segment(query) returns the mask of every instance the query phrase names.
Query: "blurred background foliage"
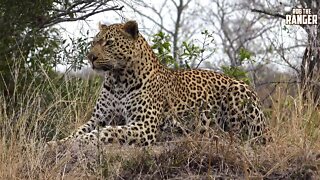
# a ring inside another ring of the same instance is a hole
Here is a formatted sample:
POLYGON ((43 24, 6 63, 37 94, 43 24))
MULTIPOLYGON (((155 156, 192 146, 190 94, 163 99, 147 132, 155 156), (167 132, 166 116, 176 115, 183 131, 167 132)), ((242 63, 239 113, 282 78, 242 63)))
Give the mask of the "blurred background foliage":
POLYGON ((0 32, 0 93, 4 95, 6 101, 14 106, 18 102, 17 97, 24 93, 31 83, 37 84, 43 84, 45 89, 45 95, 50 99, 49 93, 53 90, 51 85, 62 85, 59 79, 63 78, 56 70, 58 64, 69 65, 74 69, 80 69, 85 63, 85 58, 88 46, 88 36, 79 37, 79 38, 70 37, 67 39, 61 35, 61 30, 56 25, 65 22, 84 20, 91 16, 103 12, 123 9, 119 5, 114 5, 114 1, 107 0, 105 1, 85 0, 83 1, 73 0, 0 0, 0 24, 1 22, 0 32), (52 80, 51 84, 47 83, 48 78, 52 80), (52 83, 57 81, 57 84, 52 83))

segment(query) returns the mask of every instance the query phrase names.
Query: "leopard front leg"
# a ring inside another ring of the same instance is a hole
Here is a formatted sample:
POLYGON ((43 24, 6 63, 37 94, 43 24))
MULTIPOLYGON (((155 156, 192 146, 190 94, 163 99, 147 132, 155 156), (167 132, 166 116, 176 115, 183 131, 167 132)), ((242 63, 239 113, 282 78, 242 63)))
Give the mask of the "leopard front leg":
POLYGON ((114 118, 115 117, 114 110, 115 108, 111 102, 112 102, 110 98, 114 98, 112 94, 106 90, 102 90, 102 92, 99 97, 96 104, 95 108, 93 110, 90 120, 88 121, 71 134, 68 136, 58 141, 58 143, 62 143, 68 141, 69 139, 76 138, 83 135, 84 134, 89 133, 94 130, 98 128, 99 126, 103 127, 110 124, 110 123, 114 118))
POLYGON ((106 144, 111 143, 118 142, 121 144, 137 144, 143 146, 147 146, 152 144, 156 141, 156 137, 157 131, 158 128, 156 124, 148 124, 148 125, 144 122, 133 122, 129 124, 121 126, 107 126, 99 130, 94 130, 89 133, 84 134, 83 136, 79 136, 77 139, 82 143, 87 144, 91 144, 95 146, 99 144, 97 143, 106 144))
MULTIPOLYGON (((120 126, 112 126, 108 125, 100 129, 96 129, 88 133, 82 135, 77 138, 77 140, 85 144, 93 144, 93 145, 113 143, 114 142, 118 142, 121 144, 135 144, 139 145, 146 146, 150 145, 156 141, 156 137, 159 126, 162 122, 161 115, 161 108, 156 109, 151 106, 142 108, 142 105, 138 105, 137 107, 129 106, 127 110, 130 115, 128 118, 128 124, 120 126)), ((141 99, 141 104, 145 104, 143 103, 151 100, 145 97, 141 99)))
POLYGON ((78 129, 68 136, 58 141, 60 142, 64 142, 68 140, 73 138, 77 138, 83 135, 91 132, 95 130, 99 127, 105 127, 113 118, 112 113, 110 110, 108 114, 105 118, 103 115, 102 117, 100 113, 93 114, 88 122, 79 127, 78 129))

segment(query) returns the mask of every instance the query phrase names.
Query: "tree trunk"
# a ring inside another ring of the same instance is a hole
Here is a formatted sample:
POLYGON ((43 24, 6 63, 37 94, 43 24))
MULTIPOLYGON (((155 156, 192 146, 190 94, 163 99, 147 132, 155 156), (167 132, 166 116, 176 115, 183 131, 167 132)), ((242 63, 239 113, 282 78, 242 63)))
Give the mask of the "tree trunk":
POLYGON ((300 76, 301 82, 301 87, 303 98, 305 101, 315 103, 315 105, 319 105, 320 103, 320 25, 314 26, 316 25, 308 27, 305 28, 308 34, 308 45, 305 50, 301 65, 301 72, 300 76))

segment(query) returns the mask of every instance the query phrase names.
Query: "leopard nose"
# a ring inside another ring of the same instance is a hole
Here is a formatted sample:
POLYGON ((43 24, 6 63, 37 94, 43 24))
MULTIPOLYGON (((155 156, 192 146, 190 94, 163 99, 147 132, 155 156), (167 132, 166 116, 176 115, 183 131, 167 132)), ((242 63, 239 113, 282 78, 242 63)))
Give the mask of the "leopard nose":
POLYGON ((93 62, 98 59, 98 57, 91 53, 90 52, 87 56, 90 61, 93 62))

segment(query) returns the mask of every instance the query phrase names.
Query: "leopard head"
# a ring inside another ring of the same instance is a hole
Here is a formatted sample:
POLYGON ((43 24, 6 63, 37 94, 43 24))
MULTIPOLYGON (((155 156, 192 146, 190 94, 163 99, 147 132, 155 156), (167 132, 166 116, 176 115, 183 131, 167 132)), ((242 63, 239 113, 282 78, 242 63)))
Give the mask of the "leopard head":
POLYGON ((117 24, 109 25, 99 24, 99 29, 100 29, 99 33, 95 36, 91 44, 90 50, 87 56, 91 63, 93 69, 106 71, 113 70, 125 69, 130 64, 132 60, 134 55, 134 51, 136 48, 135 43, 140 35, 139 36, 138 26, 135 21, 129 21, 123 24, 117 24))

